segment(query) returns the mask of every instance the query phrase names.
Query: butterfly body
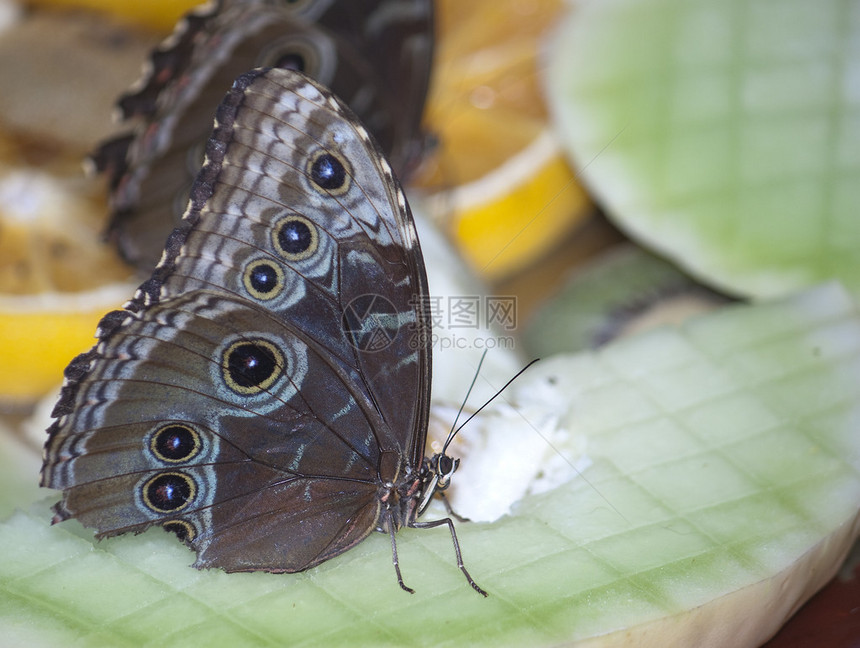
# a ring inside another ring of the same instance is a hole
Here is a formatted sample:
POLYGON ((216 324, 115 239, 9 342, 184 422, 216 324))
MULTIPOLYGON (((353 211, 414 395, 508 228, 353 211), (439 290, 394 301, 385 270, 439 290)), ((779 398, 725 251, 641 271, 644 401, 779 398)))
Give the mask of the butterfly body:
POLYGON ((71 362, 45 450, 42 485, 64 491, 54 521, 75 517, 105 537, 159 525, 175 533, 198 553, 196 566, 238 571, 300 572, 349 549, 377 529, 392 534, 402 526, 436 525, 416 521, 434 491, 444 488, 457 464, 423 457, 429 409, 430 369, 426 275, 414 224, 402 191, 381 151, 355 116, 328 91, 298 73, 271 68, 240 76, 218 110, 215 129, 183 223, 172 233, 160 264, 123 310, 108 314, 99 326, 97 346, 71 362))

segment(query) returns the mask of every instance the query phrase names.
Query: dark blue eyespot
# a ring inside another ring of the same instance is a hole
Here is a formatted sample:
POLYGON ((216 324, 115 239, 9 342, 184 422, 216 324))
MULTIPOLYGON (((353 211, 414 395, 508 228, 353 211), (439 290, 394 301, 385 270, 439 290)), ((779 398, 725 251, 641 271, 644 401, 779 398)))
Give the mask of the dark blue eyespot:
POLYGON ((243 274, 243 283, 247 291, 255 298, 265 300, 275 297, 281 292, 284 286, 284 272, 279 266, 267 259, 259 259, 249 263, 243 274))
POLYGON ((338 157, 331 153, 322 151, 318 153, 312 158, 309 170, 309 174, 312 181, 316 186, 330 193, 337 194, 343 193, 348 187, 348 174, 344 164, 338 157))
POLYGON ((201 448, 200 438, 196 431, 185 425, 171 424, 156 431, 151 440, 150 447, 156 458, 166 462, 173 463, 186 462, 199 453, 201 448))
POLYGON ((289 220, 279 229, 278 238, 281 249, 291 255, 298 255, 304 253, 310 246, 312 242, 312 234, 310 229, 305 222, 297 220, 289 220))
POLYGON ((253 395, 268 389, 284 372, 284 359, 282 354, 275 345, 266 340, 241 340, 230 345, 224 352, 221 365, 223 378, 230 389, 242 395, 253 395))
POLYGON ((159 474, 147 481, 143 488, 143 494, 144 500, 148 507, 157 512, 172 512, 185 507, 196 495, 196 486, 192 478, 184 473, 171 472, 159 474))
POLYGON ((272 240, 276 251, 280 256, 289 261, 299 261, 311 257, 317 250, 319 242, 319 236, 316 226, 310 221, 303 217, 291 215, 278 222, 274 228, 272 240))
POLYGON ((306 64, 304 56, 296 52, 289 52, 281 55, 274 63, 273 67, 298 71, 301 72, 305 72, 306 64))

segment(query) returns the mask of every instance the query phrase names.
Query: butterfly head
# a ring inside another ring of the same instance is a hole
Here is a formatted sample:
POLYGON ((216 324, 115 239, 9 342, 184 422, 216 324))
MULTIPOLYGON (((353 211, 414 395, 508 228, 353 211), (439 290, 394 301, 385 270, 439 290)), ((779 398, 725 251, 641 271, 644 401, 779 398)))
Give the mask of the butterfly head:
POLYGON ((446 490, 450 485, 452 476, 459 466, 460 460, 453 458, 446 454, 446 449, 441 452, 425 459, 422 468, 421 482, 423 483, 421 501, 417 509, 416 517, 420 516, 425 510, 436 493, 446 490))
POLYGON ((450 484, 453 474, 459 466, 460 460, 449 456, 444 452, 434 455, 431 460, 430 466, 435 482, 435 491, 444 491, 450 484))

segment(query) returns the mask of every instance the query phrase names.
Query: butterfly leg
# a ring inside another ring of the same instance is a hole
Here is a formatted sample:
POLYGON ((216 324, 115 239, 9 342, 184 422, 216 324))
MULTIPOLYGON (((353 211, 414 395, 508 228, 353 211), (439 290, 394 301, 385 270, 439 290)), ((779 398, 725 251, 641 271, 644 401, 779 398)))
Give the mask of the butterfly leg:
POLYGON ((392 550, 392 559, 399 585, 405 591, 414 594, 414 590, 406 585, 404 583, 399 565, 394 526, 389 523, 388 528, 391 540, 392 550))
POLYGON ((460 548, 453 521, 449 518, 442 519, 428 522, 413 522, 410 526, 414 528, 428 529, 447 524, 451 535, 456 557, 457 565, 462 572, 473 589, 484 597, 488 596, 487 592, 476 583, 467 570, 463 562, 460 548))

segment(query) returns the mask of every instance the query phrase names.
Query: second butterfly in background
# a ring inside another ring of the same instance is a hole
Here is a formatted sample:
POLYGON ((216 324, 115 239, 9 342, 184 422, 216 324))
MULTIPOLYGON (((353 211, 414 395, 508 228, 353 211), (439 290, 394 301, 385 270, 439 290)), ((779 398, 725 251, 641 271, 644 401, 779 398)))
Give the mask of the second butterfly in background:
POLYGON ((376 138, 400 178, 420 160, 426 141, 419 128, 431 72, 433 49, 433 0, 218 0, 188 14, 179 22, 174 33, 152 53, 146 72, 133 90, 117 102, 124 120, 137 119, 138 125, 131 132, 103 143, 92 156, 96 169, 106 174, 110 185, 111 220, 108 234, 124 258, 145 274, 152 271, 160 256, 166 239, 185 211, 192 180, 200 169, 216 106, 236 76, 254 67, 282 67, 301 71, 328 88, 349 105, 376 138))

